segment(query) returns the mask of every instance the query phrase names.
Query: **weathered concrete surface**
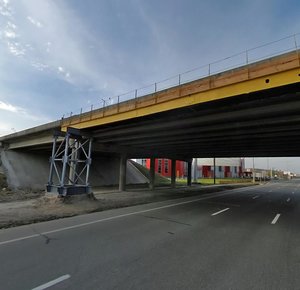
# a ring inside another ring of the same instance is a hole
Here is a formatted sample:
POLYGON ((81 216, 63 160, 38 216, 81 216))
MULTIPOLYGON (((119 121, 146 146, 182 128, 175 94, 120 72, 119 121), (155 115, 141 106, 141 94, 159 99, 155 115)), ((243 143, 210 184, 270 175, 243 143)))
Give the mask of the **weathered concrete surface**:
MULTIPOLYGON (((32 190, 43 190, 48 181, 49 169, 49 157, 48 153, 42 153, 41 151, 33 152, 26 152, 0 149, 1 157, 2 169, 7 178, 8 185, 11 189, 32 190)), ((93 156, 90 174, 90 183, 92 187, 95 186, 116 185, 119 181, 119 166, 120 159, 117 157, 105 157, 98 154, 93 156)), ((131 161, 127 161, 127 173, 126 184, 136 184, 147 183, 148 179, 134 166, 132 165, 131 161)))
POLYGON ((7 179, 8 186, 13 189, 23 189, 40 190, 44 188, 48 178, 49 170, 49 156, 35 152, 35 153, 22 152, 18 151, 6 150, 1 150, 1 156, 2 166, 7 179))
MULTIPOLYGON (((99 156, 92 156, 92 163, 90 173, 91 173, 90 178, 90 184, 93 186, 117 185, 119 182, 120 158, 116 157, 103 157, 99 156)), ((135 184, 148 183, 148 179, 134 166, 132 165, 131 161, 127 160, 126 180, 126 184, 135 184)))

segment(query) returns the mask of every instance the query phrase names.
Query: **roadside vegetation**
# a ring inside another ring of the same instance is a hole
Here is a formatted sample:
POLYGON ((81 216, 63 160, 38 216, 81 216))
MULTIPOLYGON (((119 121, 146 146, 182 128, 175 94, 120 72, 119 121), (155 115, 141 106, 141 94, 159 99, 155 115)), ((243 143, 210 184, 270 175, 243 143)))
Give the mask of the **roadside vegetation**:
MULTIPOLYGON (((244 183, 251 183, 252 181, 252 179, 234 178, 216 178, 216 184, 227 184, 244 183)), ((202 178, 197 180, 197 182, 201 184, 214 184, 214 179, 212 178, 202 178)))

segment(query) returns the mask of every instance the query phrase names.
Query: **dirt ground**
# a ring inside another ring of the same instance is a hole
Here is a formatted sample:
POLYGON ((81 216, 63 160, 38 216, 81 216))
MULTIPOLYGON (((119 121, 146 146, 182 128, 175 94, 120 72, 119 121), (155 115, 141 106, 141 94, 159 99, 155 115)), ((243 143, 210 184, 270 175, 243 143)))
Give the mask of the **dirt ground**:
POLYGON ((0 228, 6 228, 43 221, 61 218, 110 209, 124 207, 141 204, 190 196, 201 195, 207 193, 247 186, 247 185, 238 184, 232 185, 201 186, 197 185, 190 187, 181 187, 174 189, 163 187, 151 192, 148 188, 143 189, 139 188, 124 192, 119 192, 116 190, 105 188, 95 190, 92 198, 83 197, 71 198, 60 198, 55 195, 47 195, 43 192, 14 192, 7 189, 1 191, 0 196, 0 228))

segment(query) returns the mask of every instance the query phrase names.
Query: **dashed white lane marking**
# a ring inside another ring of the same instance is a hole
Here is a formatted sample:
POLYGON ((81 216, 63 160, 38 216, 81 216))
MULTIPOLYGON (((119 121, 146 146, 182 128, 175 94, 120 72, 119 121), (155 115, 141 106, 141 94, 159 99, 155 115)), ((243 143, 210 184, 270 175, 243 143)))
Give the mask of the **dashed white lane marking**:
POLYGON ((225 203, 221 202, 213 202, 205 201, 200 203, 205 204, 210 204, 224 206, 236 207, 240 207, 240 205, 238 204, 225 203))
POLYGON ((230 209, 231 208, 226 208, 222 210, 214 213, 211 215, 213 216, 217 215, 230 209))
POLYGON ((260 197, 259 195, 252 197, 252 199, 256 199, 260 197))
POLYGON ((54 280, 48 282, 44 284, 34 288, 31 290, 41 290, 46 289, 55 285, 65 280, 70 278, 71 276, 69 274, 65 274, 67 275, 64 275, 54 280))
MULTIPOLYGON (((213 198, 232 194, 232 192, 225 192, 213 196, 209 196, 203 197, 196 199, 180 202, 154 208, 147 209, 134 212, 127 213, 115 216, 100 219, 74 225, 56 229, 35 234, 31 235, 4 241, 0 241, 0 246, 3 245, 29 239, 39 237, 42 235, 46 235, 54 233, 56 233, 68 230, 75 229, 91 225, 104 222, 113 220, 125 217, 136 215, 143 213, 154 211, 162 209, 170 208, 186 204, 197 202, 204 200, 212 199, 213 198)), ((246 189, 242 188, 244 189, 238 191, 245 191, 250 189, 246 188, 246 189)))
POLYGON ((291 193, 294 194, 294 191, 291 193))
POLYGON ((276 223, 278 220, 281 214, 277 214, 271 223, 272 224, 276 224, 276 223))
POLYGON ((269 190, 269 192, 272 192, 272 190, 269 190))
POLYGON ((288 197, 287 202, 290 202, 291 198, 289 198, 288 197))

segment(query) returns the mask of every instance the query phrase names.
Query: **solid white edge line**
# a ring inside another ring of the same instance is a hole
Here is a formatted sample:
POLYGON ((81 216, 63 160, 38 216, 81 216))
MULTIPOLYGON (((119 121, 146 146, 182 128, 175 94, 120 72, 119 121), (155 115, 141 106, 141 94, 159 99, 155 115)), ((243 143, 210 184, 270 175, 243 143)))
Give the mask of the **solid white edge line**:
POLYGON ((28 239, 38 237, 42 235, 45 235, 60 232, 67 230, 83 227, 85 226, 103 222, 120 218, 139 214, 158 210, 168 208, 174 207, 180 205, 187 204, 199 201, 213 198, 225 195, 232 194, 232 192, 224 192, 226 193, 222 193, 212 196, 208 196, 196 199, 178 203, 168 205, 150 209, 138 211, 111 217, 101 219, 88 222, 75 225, 61 228, 49 231, 38 233, 40 234, 35 234, 28 236, 22 237, 0 242, 0 246, 3 245, 11 243, 28 239))
POLYGON ((41 290, 46 289, 55 285, 56 284, 57 284, 65 280, 70 278, 71 276, 69 274, 65 274, 67 275, 64 275, 58 278, 48 282, 44 284, 34 288, 31 290, 41 290))
POLYGON ((6 244, 15 242, 24 240, 37 237, 41 235, 38 234, 34 234, 32 235, 19 238, 17 238, 5 241, 0 242, 0 246, 6 244))
POLYGON ((226 208, 224 209, 219 211, 212 214, 210 215, 214 216, 226 211, 230 209, 231 208, 226 208))
POLYGON ((271 223, 272 224, 276 224, 276 223, 281 215, 282 214, 277 214, 271 223))

